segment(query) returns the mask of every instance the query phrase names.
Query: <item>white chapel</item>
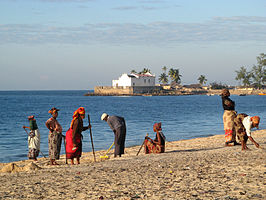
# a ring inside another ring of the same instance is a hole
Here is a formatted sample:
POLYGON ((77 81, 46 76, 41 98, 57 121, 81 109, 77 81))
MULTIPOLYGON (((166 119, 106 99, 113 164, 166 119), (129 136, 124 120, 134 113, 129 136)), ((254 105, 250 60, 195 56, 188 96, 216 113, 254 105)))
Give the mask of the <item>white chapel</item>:
POLYGON ((152 75, 152 74, 148 72, 144 74, 127 74, 125 73, 120 76, 118 80, 112 80, 112 86, 114 87, 125 86, 155 86, 155 75, 152 75))

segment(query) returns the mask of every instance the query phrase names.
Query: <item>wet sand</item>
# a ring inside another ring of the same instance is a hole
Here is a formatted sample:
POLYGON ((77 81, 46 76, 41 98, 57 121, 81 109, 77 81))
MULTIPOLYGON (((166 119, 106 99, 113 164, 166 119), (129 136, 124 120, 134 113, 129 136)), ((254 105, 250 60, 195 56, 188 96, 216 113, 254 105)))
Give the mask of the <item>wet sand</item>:
POLYGON ((224 147, 224 135, 218 135, 204 138, 200 138, 171 142, 166 142, 166 153, 145 155, 143 149, 137 157, 136 155, 140 146, 132 147, 125 150, 126 154, 120 158, 114 158, 112 154, 113 150, 109 153, 110 159, 106 160, 101 160, 99 155, 104 155, 105 151, 96 152, 96 162, 93 161, 93 155, 91 152, 83 154, 80 165, 66 165, 64 154, 58 162, 58 166, 48 166, 49 158, 40 158, 36 163, 28 160, 11 163, 0 163, 0 179, 1 183, 0 190, 0 199, 119 199, 127 200, 138 199, 217 199, 235 200, 238 199, 266 199, 266 158, 266 130, 259 130, 252 133, 253 138, 259 143, 262 148, 257 149, 249 140, 248 145, 251 151, 241 151, 241 146, 224 147))

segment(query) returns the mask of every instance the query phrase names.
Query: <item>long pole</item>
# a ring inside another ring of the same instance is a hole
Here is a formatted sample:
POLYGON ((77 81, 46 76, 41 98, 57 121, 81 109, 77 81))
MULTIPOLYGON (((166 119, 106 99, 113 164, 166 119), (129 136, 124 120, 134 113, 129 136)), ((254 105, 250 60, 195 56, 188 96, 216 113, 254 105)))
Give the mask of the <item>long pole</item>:
MULTIPOLYGON (((26 129, 24 127, 24 129, 26 132, 28 136, 30 136, 26 129)), ((42 152, 41 150, 40 152, 44 157, 45 159, 46 157, 42 152)))
POLYGON ((90 131, 90 135, 92 147, 92 149, 94 157, 94 162, 96 162, 96 159, 94 149, 93 141, 91 128, 90 117, 88 113, 88 119, 89 125, 90 129, 89 127, 90 131))
MULTIPOLYGON (((136 155, 137 157, 138 155, 140 152, 140 151, 142 148, 145 142, 145 138, 139 150, 136 155)), ((146 135, 146 137, 148 136, 148 132, 146 135)))
POLYGON ((65 163, 68 164, 67 158, 66 145, 66 136, 62 134, 62 138, 64 141, 65 152, 66 160, 65 158, 65 163))

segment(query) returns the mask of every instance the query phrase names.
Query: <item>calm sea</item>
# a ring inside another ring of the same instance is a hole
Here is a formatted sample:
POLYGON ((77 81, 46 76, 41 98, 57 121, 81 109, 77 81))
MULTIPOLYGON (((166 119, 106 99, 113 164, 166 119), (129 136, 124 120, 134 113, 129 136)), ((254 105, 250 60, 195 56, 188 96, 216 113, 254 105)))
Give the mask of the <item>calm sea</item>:
MULTIPOLYGON (((50 118, 49 109, 55 107, 60 109, 58 120, 63 127, 64 133, 69 128, 73 112, 80 106, 85 107, 86 113, 90 115, 92 127, 94 146, 96 150, 108 149, 113 142, 114 136, 107 123, 100 120, 101 114, 105 112, 111 115, 119 115, 125 118, 127 125, 127 129, 126 146, 141 145, 147 132, 153 139, 154 135, 152 127, 155 122, 162 122, 163 131, 168 141, 194 138, 215 135, 224 133, 223 128, 222 117, 223 111, 220 96, 160 96, 125 96, 121 97, 113 96, 82 96, 88 91, 0 91, 0 135, 1 139, 0 144, 0 162, 9 162, 27 159, 27 137, 26 133, 22 127, 24 125, 28 126, 27 116, 34 114, 41 134, 41 151, 48 156, 48 130, 45 125, 46 120, 50 118)), ((266 96, 230 96, 236 103, 236 109, 239 113, 244 112, 250 115, 259 115, 261 119, 260 129, 266 129, 266 96)), ((88 152, 92 151, 91 147, 89 130, 82 133, 84 137, 83 146, 83 151, 88 152)), ((84 121, 84 125, 88 124, 87 115, 84 121)), ((61 154, 65 152, 62 144, 61 154)))

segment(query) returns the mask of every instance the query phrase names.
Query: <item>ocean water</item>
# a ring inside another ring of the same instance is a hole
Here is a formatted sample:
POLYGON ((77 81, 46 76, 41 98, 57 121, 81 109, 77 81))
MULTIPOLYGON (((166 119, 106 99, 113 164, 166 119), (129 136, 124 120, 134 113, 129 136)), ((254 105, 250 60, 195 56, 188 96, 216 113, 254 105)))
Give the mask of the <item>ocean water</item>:
MULTIPOLYGON (((86 113, 86 117, 84 120, 84 125, 88 125, 87 113, 91 120, 93 139, 95 150, 108 149, 114 140, 114 135, 106 122, 100 120, 101 115, 104 111, 110 115, 124 116, 127 126, 126 146, 141 145, 147 132, 154 139, 153 124, 156 122, 162 122, 162 128, 167 140, 170 141, 210 136, 220 134, 224 134, 222 118, 223 112, 220 95, 211 96, 202 95, 186 96, 86 96, 83 95, 88 91, 0 91, 0 135, 1 139, 0 144, 0 162, 9 162, 27 159, 27 135, 22 126, 24 125, 28 126, 27 116, 34 114, 41 134, 41 151, 48 156, 48 130, 45 125, 46 120, 50 118, 49 109, 55 107, 60 109, 58 119, 63 128, 64 135, 70 125, 73 112, 79 107, 85 107, 86 113)), ((230 98, 236 102, 236 110, 240 113, 244 112, 250 115, 259 115, 261 119, 260 129, 266 129, 266 96, 236 96, 234 95, 230 98)), ((91 146, 89 130, 83 133, 83 152, 92 152, 91 146)), ((65 153, 63 144, 62 142, 61 154, 65 153)))

